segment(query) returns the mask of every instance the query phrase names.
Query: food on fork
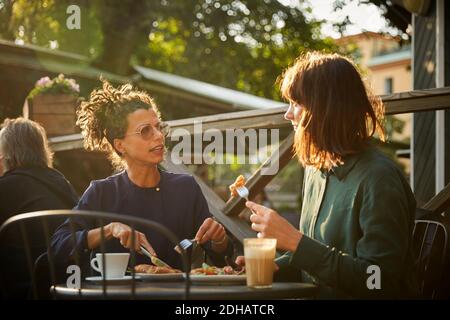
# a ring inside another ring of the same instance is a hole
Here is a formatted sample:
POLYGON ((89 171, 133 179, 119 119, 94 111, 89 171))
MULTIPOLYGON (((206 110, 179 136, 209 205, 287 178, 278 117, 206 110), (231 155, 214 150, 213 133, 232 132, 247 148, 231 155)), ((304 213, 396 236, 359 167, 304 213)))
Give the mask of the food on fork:
POLYGON ((239 175, 236 179, 234 183, 228 187, 231 193, 231 196, 234 197, 238 196, 236 189, 245 185, 245 178, 243 175, 239 175))
POLYGON ((177 269, 170 268, 159 266, 145 264, 135 265, 135 272, 137 273, 156 274, 162 274, 177 273, 181 273, 181 271, 177 269))

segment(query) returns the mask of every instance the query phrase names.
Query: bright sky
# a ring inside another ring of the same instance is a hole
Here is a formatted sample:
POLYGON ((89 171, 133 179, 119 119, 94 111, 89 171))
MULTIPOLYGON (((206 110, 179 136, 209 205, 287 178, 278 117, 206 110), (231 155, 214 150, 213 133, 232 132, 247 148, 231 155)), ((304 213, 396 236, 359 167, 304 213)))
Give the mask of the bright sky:
MULTIPOLYGON (((343 10, 333 11, 333 0, 308 0, 312 9, 312 16, 317 19, 322 19, 326 20, 322 27, 322 34, 336 38, 340 37, 339 33, 333 29, 332 23, 342 21, 347 14, 352 24, 353 25, 348 25, 346 30, 345 35, 350 35, 359 33, 364 31, 383 32, 389 32, 392 34, 396 34, 395 30, 388 28, 386 21, 382 15, 380 8, 373 4, 358 4, 359 1, 355 0, 346 5, 343 10)), ((280 3, 294 5, 300 2, 297 0, 279 0, 280 3)))

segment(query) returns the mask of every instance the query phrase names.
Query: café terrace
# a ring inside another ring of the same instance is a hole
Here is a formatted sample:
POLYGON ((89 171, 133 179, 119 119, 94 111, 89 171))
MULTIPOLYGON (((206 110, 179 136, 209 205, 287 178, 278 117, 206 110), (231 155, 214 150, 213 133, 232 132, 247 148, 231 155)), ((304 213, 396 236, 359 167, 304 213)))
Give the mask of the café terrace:
MULTIPOLYGON (((407 153, 411 161, 411 176, 410 183, 418 203, 420 214, 417 218, 414 239, 417 257, 422 269, 419 281, 424 297, 430 299, 438 297, 450 298, 449 292, 442 293, 441 288, 448 280, 446 276, 449 264, 447 215, 450 205, 450 65, 443 62, 450 49, 450 37, 444 37, 444 32, 450 32, 450 10, 439 8, 426 16, 413 15, 413 58, 414 90, 382 96, 387 115, 413 113, 414 122, 411 146, 407 153), (428 28, 427 23, 434 24, 433 28, 428 28), (434 67, 431 71, 428 67, 431 62, 434 67)), ((140 66, 134 66, 135 75, 128 77, 115 75, 89 65, 84 58, 73 54, 57 52, 27 45, 18 45, 0 39, 0 85, 2 104, 23 102, 26 89, 37 79, 48 74, 64 74, 92 84, 102 75, 115 84, 132 83, 143 90, 172 95, 178 99, 197 106, 196 112, 203 115, 206 110, 212 114, 167 121, 172 131, 178 132, 178 138, 202 134, 211 129, 224 133, 228 129, 257 130, 280 130, 278 147, 245 183, 251 198, 262 191, 293 158, 294 133, 283 116, 287 109, 286 104, 140 66), (262 173, 275 165, 274 174, 262 173), (18 75, 28 74, 24 79, 18 75)), ((190 283, 188 273, 178 281, 139 282, 132 271, 128 284, 116 286, 102 281, 92 284, 71 287, 63 283, 53 283, 50 289, 53 298, 60 299, 138 298, 147 299, 313 299, 316 292, 315 285, 298 282, 282 282, 274 281, 271 287, 255 290, 240 282, 229 285, 213 283, 209 286, 190 283)), ((245 198, 235 196, 226 202, 199 176, 194 175, 207 201, 211 214, 223 225, 241 253, 244 239, 257 237, 248 220, 240 217, 245 208, 245 198)), ((80 171, 73 176, 74 181, 86 178, 85 168, 105 167, 106 161, 102 155, 95 153, 88 154, 83 148, 83 139, 80 133, 51 136, 49 140, 52 149, 61 160, 60 167, 62 171, 80 163, 80 171)), ((31 213, 13 217, 1 227, 0 233, 12 226, 33 221, 44 221, 53 215, 69 217, 78 213, 68 210, 53 212, 31 213)), ((167 157, 161 165, 166 170, 175 173, 193 174, 180 160, 167 157)), ((137 219, 127 218, 136 227, 142 225, 160 230, 176 244, 178 239, 154 223, 137 219)), ((183 305, 176 311, 184 315, 206 315, 208 310, 183 305)), ((252 314, 252 307, 235 305, 234 308, 243 314, 252 314)), ((116 216, 98 212, 97 217, 106 221, 116 216)), ((34 261, 28 261, 30 276, 34 281, 34 261)), ((49 260, 49 273, 53 272, 54 266, 50 255, 49 260)), ((258 314, 272 312, 268 304, 265 310, 258 310, 258 314)), ((185 152, 188 158, 198 157, 198 153, 185 152)), ((205 143, 201 140, 199 153, 203 154, 205 143)), ((216 143, 215 151, 221 151, 221 143, 216 143)), ((185 265, 189 259, 183 254, 185 265)), ((25 240, 26 248, 32 245, 25 240)))

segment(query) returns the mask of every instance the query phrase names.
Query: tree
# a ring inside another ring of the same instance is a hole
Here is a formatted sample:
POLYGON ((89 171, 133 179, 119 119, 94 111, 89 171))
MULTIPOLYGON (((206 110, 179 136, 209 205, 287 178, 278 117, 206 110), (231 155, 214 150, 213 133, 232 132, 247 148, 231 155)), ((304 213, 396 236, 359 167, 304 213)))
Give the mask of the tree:
MULTIPOLYGON (((66 0, 40 0, 36 1, 18 0, 13 1, 7 1, 10 5, 9 10, 4 11, 7 19, 7 29, 0 30, 0 35, 5 39, 16 41, 26 44, 34 44, 44 47, 76 53, 90 57, 98 56, 101 47, 102 35, 99 28, 100 27, 98 14, 99 14, 94 1, 82 0, 76 3, 86 10, 83 10, 82 19, 82 28, 79 30, 69 30, 66 26, 66 20, 69 16, 66 12, 68 6, 74 3, 74 1, 66 0)), ((0 15, 3 11, 4 10, 0 10, 0 15)))
MULTIPOLYGON (((408 43, 410 36, 407 31, 408 27, 411 23, 411 13, 401 6, 395 3, 400 1, 390 0, 358 0, 358 4, 373 4, 377 6, 381 9, 382 13, 389 25, 397 30, 400 36, 408 43)), ((333 5, 335 10, 342 10, 349 4, 356 1, 354 0, 334 0, 333 5)), ((337 22, 335 26, 338 31, 342 33, 349 24, 349 18, 347 15, 341 22, 337 22)))
POLYGON ((7 39, 12 39, 14 35, 11 29, 10 23, 12 15, 13 0, 0 0, 0 37, 7 39))
POLYGON ((226 0, 218 1, 206 0, 185 4, 181 15, 160 18, 153 23, 153 29, 150 33, 150 42, 144 47, 140 47, 135 58, 146 66, 167 71, 259 95, 277 99, 278 95, 274 89, 274 83, 280 72, 298 56, 300 52, 310 49, 323 50, 338 50, 330 39, 321 39, 320 24, 314 21, 307 21, 303 11, 311 10, 305 6, 284 6, 275 0, 257 1, 238 1, 226 0))
POLYGON ((274 85, 277 75, 302 51, 311 49, 335 51, 339 50, 330 39, 322 39, 320 32, 320 23, 306 18, 304 12, 311 11, 307 3, 300 2, 296 5, 286 6, 275 0, 256 1, 252 0, 205 0, 195 1, 173 0, 150 1, 140 0, 92 0, 38 0, 30 2, 25 0, 5 1, 9 6, 11 14, 3 13, 8 21, 10 33, 1 32, 1 37, 77 53, 90 57, 95 65, 117 74, 129 74, 133 72, 129 64, 138 64, 267 97, 278 99, 274 85), (82 30, 69 30, 65 27, 67 5, 76 4, 82 9, 82 30))

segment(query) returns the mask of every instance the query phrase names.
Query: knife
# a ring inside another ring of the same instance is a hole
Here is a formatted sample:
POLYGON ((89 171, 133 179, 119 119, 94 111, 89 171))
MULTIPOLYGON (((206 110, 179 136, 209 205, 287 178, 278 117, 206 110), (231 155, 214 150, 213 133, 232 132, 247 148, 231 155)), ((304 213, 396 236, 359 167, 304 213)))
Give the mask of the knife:
POLYGON ((140 248, 144 255, 145 255, 149 258, 150 258, 153 264, 159 267, 165 267, 170 269, 174 269, 172 267, 157 257, 153 255, 141 245, 140 248))

